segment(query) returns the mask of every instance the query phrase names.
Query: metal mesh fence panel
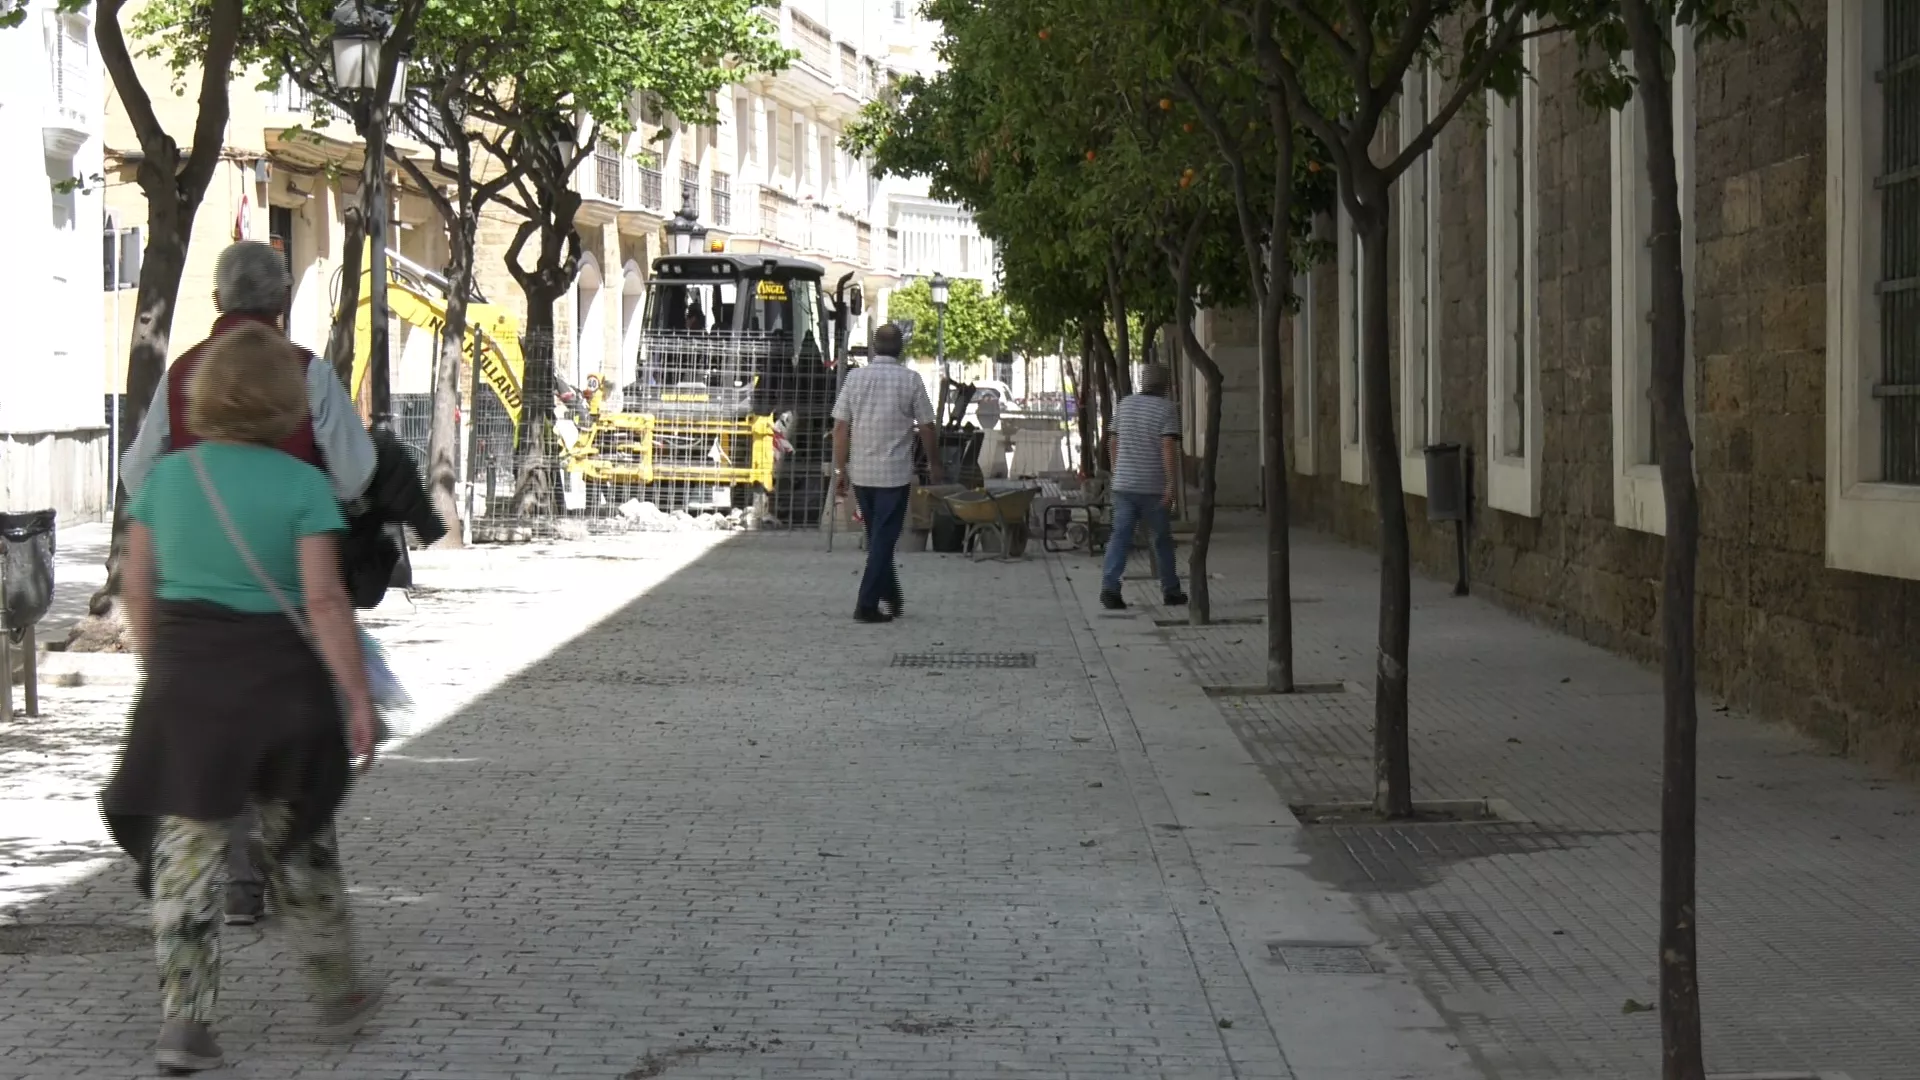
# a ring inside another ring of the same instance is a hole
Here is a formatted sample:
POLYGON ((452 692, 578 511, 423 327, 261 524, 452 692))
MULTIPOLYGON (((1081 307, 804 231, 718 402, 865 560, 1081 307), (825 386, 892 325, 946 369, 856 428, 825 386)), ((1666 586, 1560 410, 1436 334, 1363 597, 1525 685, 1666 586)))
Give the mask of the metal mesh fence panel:
MULTIPOLYGON (((519 342, 524 363, 518 416, 484 385, 472 405, 467 500, 477 540, 506 539, 587 531, 735 530, 857 533, 861 527, 851 506, 832 499, 832 409, 845 377, 865 360, 845 347, 854 315, 836 301, 846 295, 817 265, 788 258, 693 253, 662 259, 655 267, 644 306, 619 355, 595 356, 593 346, 531 338, 519 342)), ((931 364, 917 364, 940 418, 939 450, 948 480, 971 487, 1028 480, 1073 470, 1073 435, 1059 363, 1048 361, 1053 378, 1034 378, 1032 361, 1016 367, 1028 374, 1018 379, 945 379, 931 364)), ((1012 375, 1004 363, 981 374, 1012 375)))

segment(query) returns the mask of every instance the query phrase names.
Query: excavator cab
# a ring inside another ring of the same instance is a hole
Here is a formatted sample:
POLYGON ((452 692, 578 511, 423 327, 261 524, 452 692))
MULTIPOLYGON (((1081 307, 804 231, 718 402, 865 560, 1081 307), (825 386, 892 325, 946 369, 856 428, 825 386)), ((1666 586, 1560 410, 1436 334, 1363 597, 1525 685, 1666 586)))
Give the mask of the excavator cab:
POLYGON ((802 260, 750 255, 702 254, 656 259, 632 378, 619 397, 620 411, 600 409, 571 452, 569 467, 587 480, 589 501, 639 498, 665 508, 741 509, 759 502, 771 516, 787 524, 812 524, 826 500, 833 403, 844 320, 824 291, 822 266, 802 260))

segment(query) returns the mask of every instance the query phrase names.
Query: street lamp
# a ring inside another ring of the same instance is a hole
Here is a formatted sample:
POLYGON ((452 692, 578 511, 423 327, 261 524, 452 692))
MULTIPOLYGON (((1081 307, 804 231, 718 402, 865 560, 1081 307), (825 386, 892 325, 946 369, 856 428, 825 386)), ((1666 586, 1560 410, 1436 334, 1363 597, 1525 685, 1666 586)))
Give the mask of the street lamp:
POLYGON ((708 229, 698 221, 697 213, 691 205, 684 204, 666 226, 671 242, 673 255, 686 255, 704 251, 708 229))
POLYGON ((394 58, 392 85, 385 99, 377 95, 385 45, 394 25, 390 12, 369 4, 364 0, 343 0, 333 9, 331 41, 336 88, 359 103, 356 119, 366 146, 361 195, 369 253, 369 361, 371 409, 374 427, 390 430, 392 421, 390 365, 387 244, 388 214, 385 161, 389 109, 403 100, 408 58, 404 51, 394 58))
POLYGON ((949 375, 944 355, 944 317, 949 295, 949 281, 942 274, 935 272, 929 282, 932 303, 936 311, 936 362, 942 373, 944 379, 949 375))

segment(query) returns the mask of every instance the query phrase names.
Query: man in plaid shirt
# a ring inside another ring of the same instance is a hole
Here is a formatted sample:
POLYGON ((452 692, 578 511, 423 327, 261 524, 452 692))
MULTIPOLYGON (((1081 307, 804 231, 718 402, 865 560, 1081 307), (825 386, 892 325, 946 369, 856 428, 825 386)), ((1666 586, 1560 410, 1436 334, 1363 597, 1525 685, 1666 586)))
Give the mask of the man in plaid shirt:
POLYGON ((899 362, 904 337, 897 325, 885 324, 873 331, 870 363, 848 374, 832 412, 836 500, 844 497, 851 486, 865 523, 868 542, 867 561, 855 608, 855 620, 867 623, 885 623, 901 614, 904 601, 893 560, 905 519, 914 475, 913 445, 916 429, 930 466, 930 477, 935 484, 943 479, 937 454, 934 410, 922 379, 899 362))

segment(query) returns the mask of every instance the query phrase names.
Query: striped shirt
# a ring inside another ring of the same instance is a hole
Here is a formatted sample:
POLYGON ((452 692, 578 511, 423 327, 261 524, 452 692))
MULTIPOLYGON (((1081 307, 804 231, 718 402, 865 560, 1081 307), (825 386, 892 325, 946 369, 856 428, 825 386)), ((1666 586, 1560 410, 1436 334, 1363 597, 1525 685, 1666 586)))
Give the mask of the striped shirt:
POLYGON ((832 412, 833 420, 850 424, 848 473, 849 482, 860 487, 895 488, 911 485, 914 479, 913 444, 917 427, 934 423, 934 411, 923 380, 893 357, 875 356, 869 364, 848 374, 832 412))
POLYGON ((1111 487, 1114 491, 1131 494, 1159 495, 1164 492, 1167 481, 1163 455, 1163 442, 1167 438, 1179 439, 1181 431, 1177 405, 1166 398, 1155 395, 1137 393, 1123 399, 1115 408, 1113 417, 1115 457, 1111 487))

